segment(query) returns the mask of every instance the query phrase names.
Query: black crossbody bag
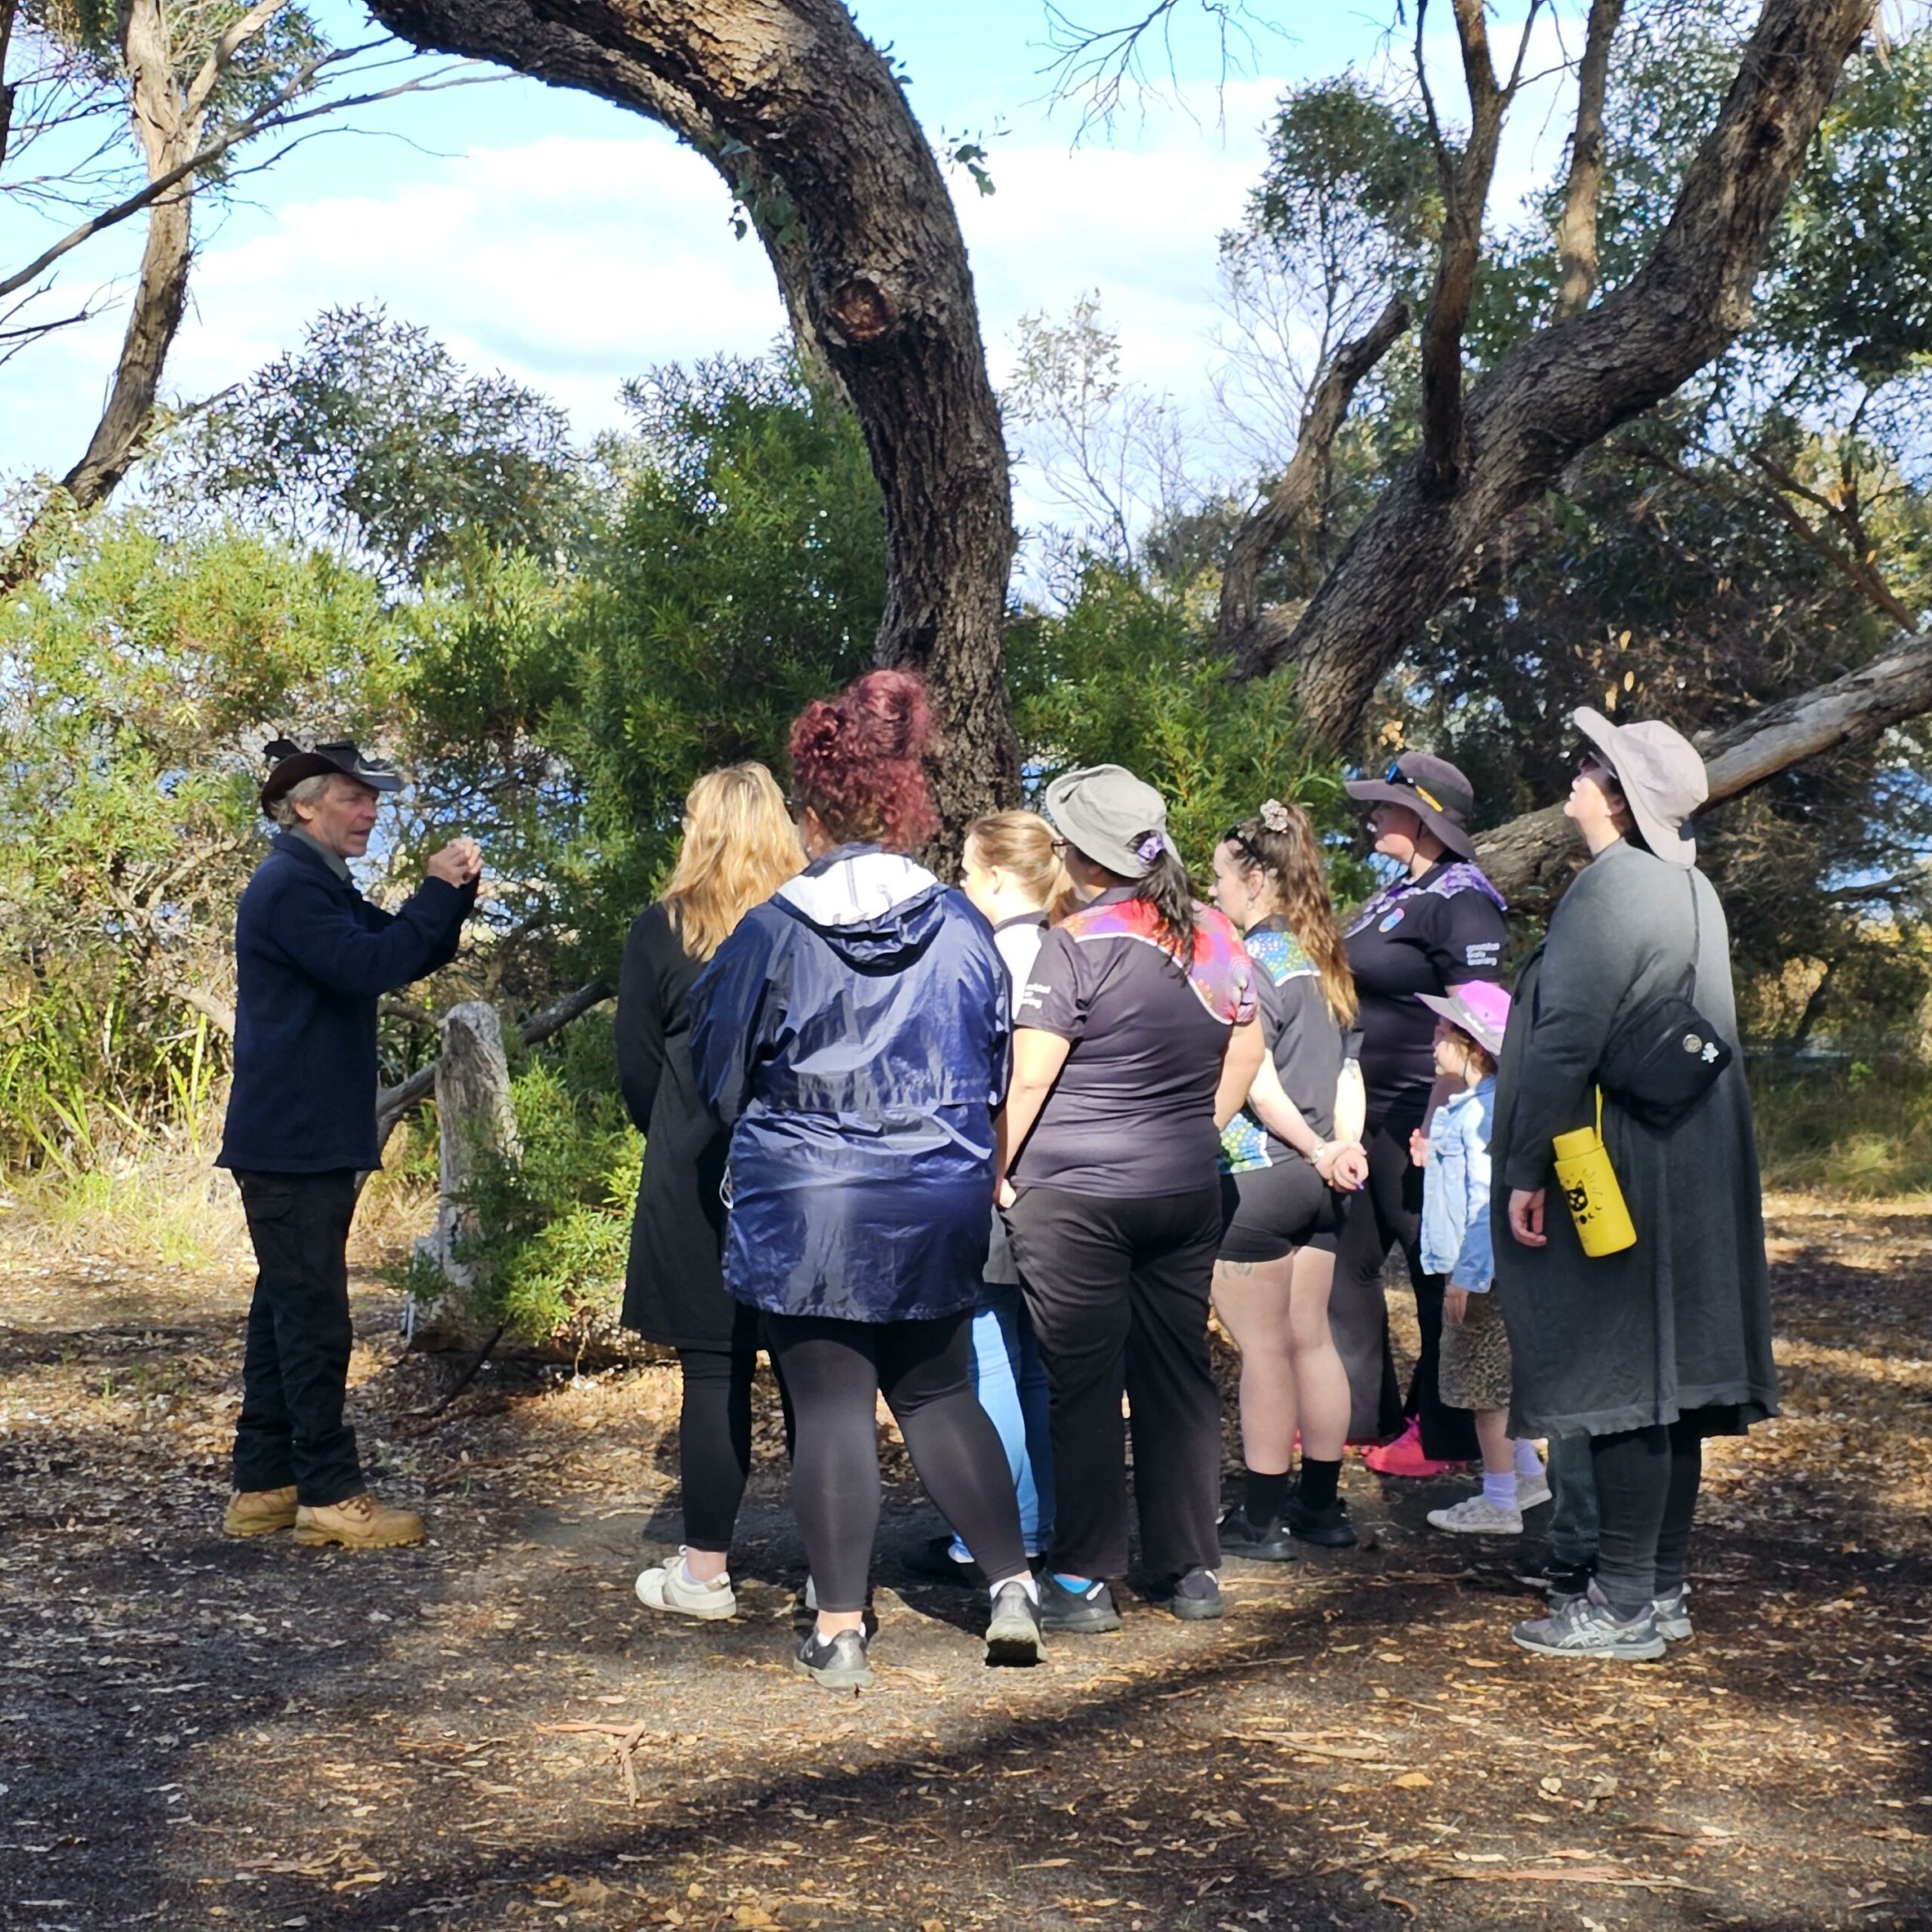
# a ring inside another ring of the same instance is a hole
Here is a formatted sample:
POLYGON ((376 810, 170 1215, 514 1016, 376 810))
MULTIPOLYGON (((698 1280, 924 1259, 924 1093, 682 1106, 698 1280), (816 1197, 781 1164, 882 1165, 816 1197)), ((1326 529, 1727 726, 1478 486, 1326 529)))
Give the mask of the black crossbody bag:
POLYGON ((1694 1004, 1697 960, 1701 949, 1701 923, 1694 878, 1686 877, 1691 895, 1694 933, 1690 962, 1679 989, 1651 996, 1615 1027, 1601 1058, 1597 1081, 1606 1094, 1632 1117, 1653 1128, 1669 1128, 1684 1118, 1715 1084, 1735 1057, 1733 1051, 1694 1004))

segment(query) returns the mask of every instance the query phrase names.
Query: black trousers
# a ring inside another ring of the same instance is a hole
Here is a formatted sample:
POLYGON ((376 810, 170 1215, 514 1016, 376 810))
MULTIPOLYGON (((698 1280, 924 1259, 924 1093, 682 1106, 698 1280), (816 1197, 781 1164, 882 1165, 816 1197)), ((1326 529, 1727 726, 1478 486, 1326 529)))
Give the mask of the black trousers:
POLYGON ((346 1383, 353 1339, 346 1285, 346 1247, 359 1189, 356 1171, 346 1169, 309 1175, 235 1171, 258 1272, 246 1327, 243 1401, 233 1446, 233 1481, 238 1491, 296 1487, 299 1503, 311 1506, 331 1506, 365 1490, 353 1429, 343 1421, 346 1383))
POLYGON ((1124 1392, 1130 1406, 1143 1567, 1151 1577, 1165 1578, 1217 1564, 1221 1409, 1206 1336, 1214 1263, 1225 1223, 1223 1190, 1218 1186, 1172 1195, 1113 1199, 1037 1186, 1023 1190, 1007 1218, 1049 1383, 1057 1512, 1049 1567, 1063 1574, 1106 1579, 1125 1575, 1128 1565, 1124 1392))
POLYGON ((1672 1423, 1589 1438, 1590 1458, 1599 1512, 1597 1578, 1613 1608, 1628 1614, 1646 1608, 1654 1598, 1670 1594, 1683 1582, 1701 1477, 1703 1428, 1699 1413, 1694 1411, 1672 1423))
POLYGON ((1426 1095, 1398 1104, 1365 1130, 1369 1173, 1365 1188, 1352 1200, 1341 1232, 1330 1312, 1331 1330, 1348 1375, 1352 1396, 1349 1435, 1355 1441, 1385 1438, 1398 1432, 1406 1417, 1419 1418, 1424 1454, 1441 1460, 1469 1460, 1479 1454, 1472 1412, 1444 1405, 1439 1395, 1438 1370, 1445 1279, 1423 1271, 1420 1247, 1423 1173, 1410 1159, 1408 1143, 1426 1112, 1426 1095), (1420 1339, 1420 1357, 1405 1400, 1398 1395, 1381 1270, 1389 1249, 1401 1246, 1415 1296, 1420 1339))
POLYGON ((820 1609, 851 1613, 863 1609, 880 1505, 875 1400, 883 1393, 931 1500, 965 1542, 990 1579, 1008 1578, 1027 1570, 1015 1491, 999 1435, 974 1393, 971 1380, 971 1308, 939 1318, 874 1324, 767 1313, 767 1336, 796 1418, 791 1491, 820 1609))
MULTIPOLYGON (((692 1549, 714 1554, 727 1554, 749 1474, 752 1445, 752 1395, 758 1352, 681 1347, 678 1350, 681 1373, 679 1441, 681 1485, 685 1543, 692 1549)), ((793 1421, 788 1392, 781 1377, 779 1383, 789 1454, 793 1441, 793 1421)))

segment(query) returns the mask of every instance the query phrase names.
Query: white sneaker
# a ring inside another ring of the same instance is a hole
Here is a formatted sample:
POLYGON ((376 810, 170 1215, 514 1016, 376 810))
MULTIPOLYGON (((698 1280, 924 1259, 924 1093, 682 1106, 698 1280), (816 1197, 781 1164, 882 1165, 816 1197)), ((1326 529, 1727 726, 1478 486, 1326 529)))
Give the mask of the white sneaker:
POLYGON ((686 1552, 681 1547, 676 1558, 668 1564, 648 1567, 636 1577, 635 1593, 640 1602, 649 1608, 706 1620, 724 1620, 734 1616, 737 1605, 728 1571, 703 1584, 691 1579, 684 1560, 686 1552))
POLYGON ((1432 1510, 1428 1513, 1429 1523, 1441 1530, 1457 1534, 1500 1536, 1521 1534, 1524 1526, 1520 1508, 1506 1509, 1494 1504, 1480 1491, 1453 1507, 1432 1510))
POLYGON ((1518 1472, 1515 1481, 1516 1500, 1518 1512, 1524 1512, 1552 1500, 1552 1491, 1546 1473, 1540 1471, 1534 1475, 1518 1472))

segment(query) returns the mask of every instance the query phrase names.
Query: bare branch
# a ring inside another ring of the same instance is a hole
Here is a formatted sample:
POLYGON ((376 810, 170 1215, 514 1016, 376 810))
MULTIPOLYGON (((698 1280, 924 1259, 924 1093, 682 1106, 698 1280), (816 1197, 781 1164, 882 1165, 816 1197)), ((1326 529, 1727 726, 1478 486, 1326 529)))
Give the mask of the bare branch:
POLYGON ((1264 503, 1248 517, 1235 539, 1223 574, 1217 641, 1232 661, 1237 675, 1251 675, 1266 646, 1257 632, 1271 629, 1281 621, 1260 608, 1259 577, 1266 559, 1278 551, 1317 498, 1326 476, 1332 446, 1358 384, 1383 357, 1410 322, 1408 304, 1399 297, 1392 299, 1367 334, 1343 344, 1310 395, 1294 456, 1264 503))
MULTIPOLYGON (((1091 26, 1075 21, 1053 0, 1048 0, 1045 10, 1050 61, 1039 71, 1051 78, 1048 103, 1054 106, 1077 99, 1083 103, 1076 140, 1096 131, 1109 131, 1129 95, 1161 91, 1149 75, 1149 47, 1157 47, 1155 57, 1164 69, 1171 99, 1180 100, 1182 83, 1173 42, 1175 17, 1183 0, 1153 0, 1140 17, 1114 27, 1091 26)), ((1254 55, 1255 29, 1281 30, 1254 13, 1244 0, 1195 0, 1201 14, 1213 22, 1217 34, 1220 70, 1217 95, 1223 95, 1228 76, 1254 55)))
POLYGON ((14 291, 82 243, 151 205, 188 177, 208 168, 236 145, 264 133, 273 133, 322 116, 367 106, 404 95, 497 82, 502 77, 494 74, 457 72, 446 78, 434 75, 362 94, 337 97, 288 114, 276 110, 310 89, 313 81, 325 69, 365 52, 383 43, 372 42, 358 48, 332 51, 309 62, 258 112, 227 127, 193 154, 122 201, 81 224, 21 270, 0 281, 0 297, 14 291))
POLYGON ((1598 275, 1598 224, 1605 161, 1604 107, 1611 49, 1623 13, 1623 0, 1591 0, 1584 50, 1580 69, 1578 106, 1558 237, 1560 281, 1556 312, 1561 316, 1573 315, 1587 308, 1597 287, 1598 275))

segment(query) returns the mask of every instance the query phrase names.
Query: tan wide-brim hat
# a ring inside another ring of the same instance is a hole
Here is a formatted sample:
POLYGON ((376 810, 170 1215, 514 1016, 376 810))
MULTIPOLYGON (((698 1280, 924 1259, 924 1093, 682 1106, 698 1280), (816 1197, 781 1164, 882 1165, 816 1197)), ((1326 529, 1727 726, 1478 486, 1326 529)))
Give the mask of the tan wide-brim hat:
POLYGON ((1572 712, 1572 722, 1598 751, 1615 776, 1650 851, 1670 863, 1687 869, 1696 863, 1697 850, 1690 821, 1709 798, 1709 780, 1703 760, 1686 737, 1660 721, 1644 721, 1620 726, 1592 707, 1580 707, 1572 712))

